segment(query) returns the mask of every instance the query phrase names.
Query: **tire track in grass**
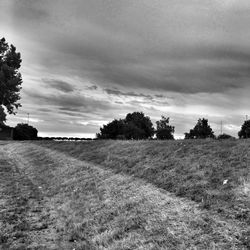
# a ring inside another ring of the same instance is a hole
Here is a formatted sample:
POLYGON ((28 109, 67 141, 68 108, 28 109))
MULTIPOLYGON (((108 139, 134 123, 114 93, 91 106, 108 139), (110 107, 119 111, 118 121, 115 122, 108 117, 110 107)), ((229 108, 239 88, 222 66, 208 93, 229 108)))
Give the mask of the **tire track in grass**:
POLYGON ((114 173, 99 166, 71 158, 62 153, 27 143, 22 144, 16 143, 8 148, 16 160, 16 164, 31 178, 33 183, 42 187, 43 193, 46 198, 56 224, 56 229, 62 240, 75 243, 75 249, 179 249, 248 249, 241 243, 241 228, 229 220, 225 221, 215 215, 211 215, 207 212, 201 211, 194 202, 179 198, 144 181, 133 177, 114 173))
POLYGON ((55 232, 49 210, 44 199, 43 194, 39 186, 34 185, 25 173, 17 167, 17 166, 7 154, 7 153, 2 146, 0 149, 0 249, 6 250, 11 249, 27 250, 30 249, 70 249, 68 248, 60 247, 60 243, 56 241, 55 232))

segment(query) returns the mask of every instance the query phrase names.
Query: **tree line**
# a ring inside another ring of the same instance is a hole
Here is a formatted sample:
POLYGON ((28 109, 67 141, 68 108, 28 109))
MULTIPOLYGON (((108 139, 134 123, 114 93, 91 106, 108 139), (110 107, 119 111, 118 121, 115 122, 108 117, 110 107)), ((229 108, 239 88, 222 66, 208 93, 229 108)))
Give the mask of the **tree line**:
MULTIPOLYGON (((170 117, 161 116, 160 120, 156 121, 156 128, 154 128, 153 124, 149 116, 145 116, 143 112, 134 112, 126 115, 125 119, 115 119, 107 124, 100 128, 100 133, 96 134, 97 139, 120 139, 129 140, 133 139, 135 140, 150 139, 155 138, 159 140, 173 140, 174 138, 175 127, 170 124, 170 117)), ((204 139, 208 138, 215 139, 226 139, 235 138, 232 136, 224 133, 216 137, 213 131, 208 122, 208 119, 200 118, 197 122, 195 126, 190 131, 185 133, 185 139, 204 139)), ((250 120, 246 120, 242 126, 240 131, 238 133, 239 138, 250 138, 250 120)))
POLYGON ((141 139, 149 139, 153 137, 156 132, 157 139, 174 139, 173 135, 174 131, 174 127, 169 124, 169 118, 162 116, 161 120, 156 122, 157 130, 155 131, 153 124, 148 116, 145 116, 143 112, 134 112, 126 115, 125 119, 114 120, 100 128, 100 133, 96 134, 98 139, 127 139, 125 140, 134 139, 136 140, 141 139))

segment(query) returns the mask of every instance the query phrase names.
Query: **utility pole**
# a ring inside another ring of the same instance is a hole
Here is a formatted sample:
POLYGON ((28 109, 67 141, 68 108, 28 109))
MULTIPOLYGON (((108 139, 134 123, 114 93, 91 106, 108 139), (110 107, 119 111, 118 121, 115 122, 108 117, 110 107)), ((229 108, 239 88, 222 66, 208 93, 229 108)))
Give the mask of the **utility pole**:
POLYGON ((27 123, 29 126, 29 113, 27 113, 27 123))
POLYGON ((223 131, 222 125, 223 127, 223 122, 221 120, 221 136, 223 131))

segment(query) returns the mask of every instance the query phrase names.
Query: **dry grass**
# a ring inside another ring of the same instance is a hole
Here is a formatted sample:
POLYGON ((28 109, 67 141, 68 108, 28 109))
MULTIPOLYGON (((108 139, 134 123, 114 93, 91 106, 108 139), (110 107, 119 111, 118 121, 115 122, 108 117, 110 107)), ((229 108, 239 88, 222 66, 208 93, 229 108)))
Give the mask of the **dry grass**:
POLYGON ((180 197, 184 197, 197 203, 201 209, 209 210, 210 213, 217 215, 225 220, 231 219, 240 224, 243 230, 247 236, 242 238, 246 246, 250 246, 250 202, 248 194, 248 183, 250 171, 250 163, 248 154, 250 143, 248 140, 226 140, 222 141, 206 140, 192 140, 188 141, 172 141, 168 142, 164 141, 97 141, 80 143, 68 142, 39 142, 39 144, 65 153, 76 158, 98 164, 117 173, 121 173, 134 176, 142 179, 160 188, 168 191, 180 197))
MULTIPOLYGON (((43 209, 49 213, 50 222, 48 227, 54 229, 54 242, 58 248, 36 248, 40 249, 153 249, 247 249, 249 245, 249 231, 244 221, 230 217, 226 217, 213 211, 201 209, 199 204, 189 199, 189 195, 183 198, 176 196, 153 184, 167 177, 167 172, 159 173, 159 164, 156 160, 163 156, 165 165, 174 151, 182 152, 179 148, 178 143, 174 143, 173 148, 168 150, 165 143, 149 144, 155 142, 106 142, 74 143, 47 143, 42 146, 57 148, 57 151, 29 143, 11 143, 5 147, 18 169, 39 189, 43 199, 43 209), (144 176, 147 172, 148 178, 137 178, 134 169, 134 165, 140 168, 144 176), (159 146, 166 148, 163 154, 158 153, 159 146), (81 160, 86 159, 93 162, 99 161, 101 165, 81 160), (126 164, 128 169, 121 170, 126 164), (68 153, 75 156, 69 158, 68 153), (156 173, 160 175, 157 179, 156 173), (58 152, 59 148, 63 153, 58 152), (157 170, 152 171, 153 167, 157 170)), ((203 176, 195 171, 195 167, 191 166, 194 175, 203 176)), ((174 183, 177 187, 180 183, 174 183)))
POLYGON ((243 188, 242 186, 243 194, 246 195, 249 199, 250 197, 250 181, 248 178, 247 180, 243 179, 242 184, 243 188))
MULTIPOLYGON (((65 153, 73 157, 101 165, 116 172, 134 176, 145 180, 180 197, 185 197, 200 204, 201 207, 219 212, 221 216, 236 218, 240 220, 241 216, 242 206, 247 213, 248 225, 250 221, 250 209, 248 196, 239 195, 240 190, 244 193, 248 193, 249 188, 250 168, 250 161, 248 153, 250 142, 246 141, 228 140, 221 141, 191 140, 189 141, 162 142, 156 141, 98 141, 78 143, 68 142, 39 142, 39 144, 65 153)), ((242 222, 246 222, 245 218, 242 222)))

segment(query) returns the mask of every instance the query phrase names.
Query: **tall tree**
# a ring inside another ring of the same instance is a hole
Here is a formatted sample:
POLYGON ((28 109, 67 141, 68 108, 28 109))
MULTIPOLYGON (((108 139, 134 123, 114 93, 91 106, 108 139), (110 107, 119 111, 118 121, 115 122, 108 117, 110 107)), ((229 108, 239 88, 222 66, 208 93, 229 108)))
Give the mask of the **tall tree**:
POLYGON ((116 119, 105 125, 101 128, 100 129, 100 133, 97 134, 97 138, 100 139, 119 139, 120 136, 124 134, 124 127, 125 125, 124 120, 121 119, 119 120, 116 119))
POLYGON ((189 133, 185 133, 185 139, 200 139, 211 138, 215 138, 214 133, 212 129, 208 123, 208 120, 203 118, 204 119, 199 119, 197 123, 193 129, 191 129, 189 133))
POLYGON ((241 127, 241 129, 238 133, 239 138, 250 138, 250 120, 246 120, 241 127))
POLYGON ((154 134, 154 130, 153 125, 149 117, 144 115, 144 113, 140 112, 138 112, 128 113, 125 119, 116 120, 116 119, 101 128, 100 129, 100 133, 97 134, 97 138, 102 139, 146 139, 151 138, 154 134))
POLYGON ((130 132, 130 138, 128 139, 146 139, 151 138, 154 134, 154 128, 152 123, 149 117, 144 115, 144 113, 142 112, 133 112, 126 115, 125 122, 129 127, 130 128, 135 128, 131 130, 129 130, 130 132))
MULTIPOLYGON (((16 109, 22 105, 19 102, 20 98, 20 94, 22 79, 19 69, 22 61, 20 53, 16 52, 15 46, 11 45, 9 46, 4 37, 0 41, 0 107, 5 106, 8 113, 11 114, 15 114, 16 109)), ((3 109, 0 109, 0 113, 5 113, 3 109)))
POLYGON ((173 140, 174 138, 173 134, 175 130, 174 126, 169 125, 169 121, 170 119, 169 117, 167 118, 163 116, 162 115, 161 120, 157 121, 156 122, 156 127, 157 125, 156 131, 156 135, 157 139, 164 140, 173 140))

